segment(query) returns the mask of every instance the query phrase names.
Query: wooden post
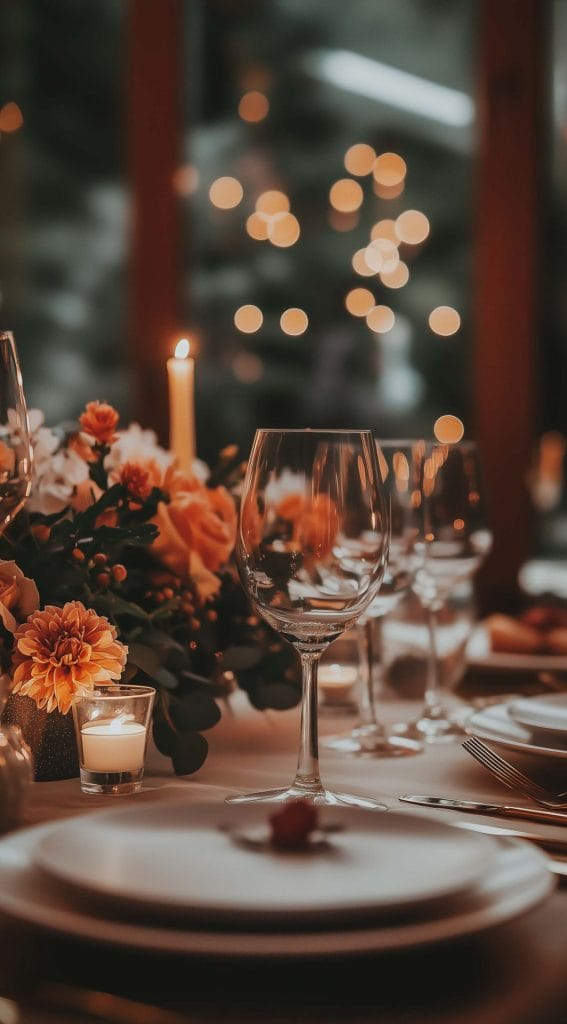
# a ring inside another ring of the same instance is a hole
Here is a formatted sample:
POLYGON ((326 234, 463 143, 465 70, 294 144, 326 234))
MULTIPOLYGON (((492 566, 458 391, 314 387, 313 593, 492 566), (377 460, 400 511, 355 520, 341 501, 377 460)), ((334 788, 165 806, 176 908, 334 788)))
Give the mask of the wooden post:
POLYGON ((536 433, 539 390, 536 354, 539 332, 539 278, 541 262, 542 190, 545 161, 546 84, 545 80, 547 4, 534 0, 481 0, 478 191, 475 224, 475 335, 472 396, 476 436, 482 453, 494 540, 494 549, 480 577, 484 610, 512 604, 516 592, 518 567, 529 556, 532 539, 532 514, 526 479, 536 433))
POLYGON ((173 183, 174 173, 179 164, 180 140, 182 28, 182 5, 180 0, 129 0, 127 27, 128 66, 127 77, 127 128, 131 199, 129 310, 130 349, 134 382, 133 414, 144 425, 156 429, 162 442, 167 443, 167 391, 166 360, 179 336, 180 270, 177 209, 173 183))

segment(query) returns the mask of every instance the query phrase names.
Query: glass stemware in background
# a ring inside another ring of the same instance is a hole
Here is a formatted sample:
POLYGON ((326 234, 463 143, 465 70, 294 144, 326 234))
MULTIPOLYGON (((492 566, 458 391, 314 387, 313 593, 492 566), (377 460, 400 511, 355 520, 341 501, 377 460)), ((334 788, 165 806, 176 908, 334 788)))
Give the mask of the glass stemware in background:
POLYGON ((412 585, 426 613, 430 645, 424 709, 417 721, 399 728, 399 734, 412 738, 421 738, 429 742, 449 741, 463 734, 463 726, 448 715, 444 705, 440 656, 438 645, 437 620, 450 594, 459 583, 473 576, 490 550, 493 538, 488 528, 481 479, 478 448, 475 443, 441 444, 431 442, 426 445, 422 467, 421 504, 422 519, 420 534, 415 546, 418 563, 412 585))
POLYGON ((350 733, 329 737, 322 741, 324 747, 346 753, 373 757, 390 757, 416 754, 422 751, 422 744, 412 739, 388 734, 377 714, 374 688, 376 669, 381 675, 381 633, 382 619, 397 606, 411 586, 415 560, 414 545, 418 535, 418 521, 420 498, 421 461, 424 447, 423 442, 407 441, 378 441, 378 455, 383 484, 390 515, 390 538, 389 555, 380 591, 363 616, 367 666, 361 695, 360 722, 350 733))
POLYGON ((30 493, 32 474, 32 450, 26 404, 23 389, 21 372, 15 342, 11 332, 0 332, 0 535, 19 512, 30 493))
POLYGON ((256 610, 300 653, 303 679, 300 745, 295 779, 289 788, 228 798, 229 802, 278 801, 303 798, 318 804, 342 804, 373 808, 384 807, 372 799, 325 790, 321 781, 318 762, 317 667, 321 654, 331 642, 352 627, 378 594, 388 550, 388 524, 375 445, 370 431, 258 430, 254 439, 241 502, 237 556, 242 582, 256 610))

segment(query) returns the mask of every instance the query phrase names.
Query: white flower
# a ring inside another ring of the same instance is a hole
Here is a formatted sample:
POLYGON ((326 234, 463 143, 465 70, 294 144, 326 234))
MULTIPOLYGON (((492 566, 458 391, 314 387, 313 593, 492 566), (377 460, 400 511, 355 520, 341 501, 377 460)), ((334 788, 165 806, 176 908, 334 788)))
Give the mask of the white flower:
POLYGON ((35 463, 31 494, 28 507, 33 512, 48 514, 59 512, 69 505, 77 487, 89 478, 89 466, 75 451, 63 449, 54 454, 49 453, 49 440, 39 461, 35 463))
POLYGON ((143 430, 138 423, 132 423, 127 430, 118 432, 118 439, 111 445, 109 453, 106 457, 104 465, 109 475, 110 483, 118 479, 121 467, 126 463, 145 463, 153 460, 163 472, 173 461, 173 455, 158 444, 156 434, 151 430, 143 430))

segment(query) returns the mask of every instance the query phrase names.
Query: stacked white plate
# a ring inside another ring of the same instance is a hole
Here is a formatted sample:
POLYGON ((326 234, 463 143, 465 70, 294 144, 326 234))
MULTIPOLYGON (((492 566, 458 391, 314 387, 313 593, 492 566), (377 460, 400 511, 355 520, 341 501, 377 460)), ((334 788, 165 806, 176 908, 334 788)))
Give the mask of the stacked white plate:
POLYGON ((467 722, 467 732, 511 750, 546 759, 567 759, 567 694, 560 693, 547 695, 513 699, 490 706, 474 714, 467 722))
POLYGON ((269 837, 267 805, 232 807, 218 803, 196 805, 177 799, 97 812, 15 833, 0 841, 0 911, 52 931, 125 947, 188 954, 266 957, 347 954, 403 948, 445 940, 491 927, 530 909, 550 893, 554 885, 543 855, 532 846, 467 832, 429 818, 403 813, 384 813, 345 808, 320 810, 321 825, 330 826, 322 841, 303 851, 287 852, 274 849, 269 842, 247 846, 233 836, 269 837))

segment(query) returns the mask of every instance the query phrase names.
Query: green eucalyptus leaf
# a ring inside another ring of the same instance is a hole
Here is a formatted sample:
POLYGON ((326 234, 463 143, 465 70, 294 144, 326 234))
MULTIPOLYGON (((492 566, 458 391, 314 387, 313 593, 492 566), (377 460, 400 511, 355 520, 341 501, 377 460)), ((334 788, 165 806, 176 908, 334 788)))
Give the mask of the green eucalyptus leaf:
POLYGON ((261 683, 257 685, 254 702, 255 706, 264 711, 269 708, 277 710, 287 710, 297 705, 300 691, 297 688, 281 682, 275 682, 261 683))
POLYGON ((151 674, 158 684, 166 689, 171 690, 178 688, 178 677, 175 675, 166 668, 162 666, 154 673, 151 674))
POLYGON ((175 747, 176 735, 167 722, 162 716, 154 716, 152 731, 153 739, 158 750, 166 756, 172 757, 175 747))

